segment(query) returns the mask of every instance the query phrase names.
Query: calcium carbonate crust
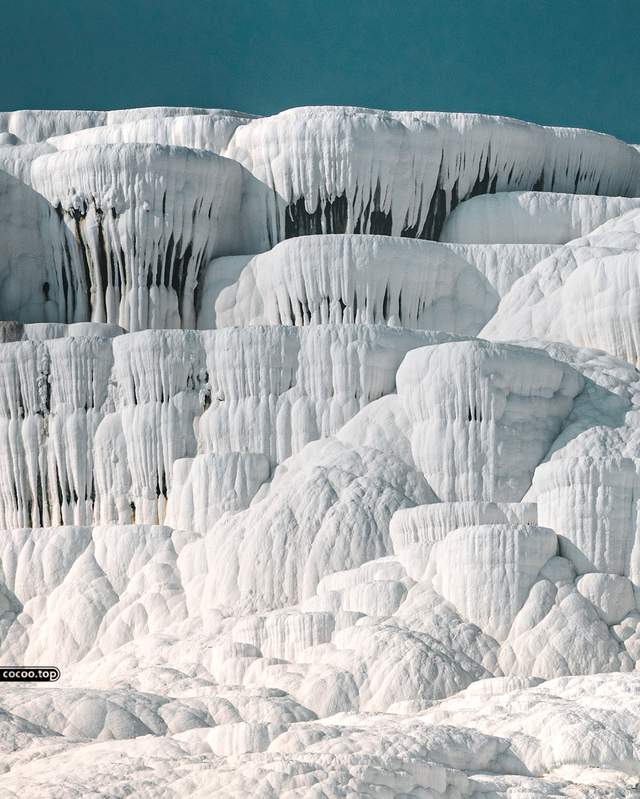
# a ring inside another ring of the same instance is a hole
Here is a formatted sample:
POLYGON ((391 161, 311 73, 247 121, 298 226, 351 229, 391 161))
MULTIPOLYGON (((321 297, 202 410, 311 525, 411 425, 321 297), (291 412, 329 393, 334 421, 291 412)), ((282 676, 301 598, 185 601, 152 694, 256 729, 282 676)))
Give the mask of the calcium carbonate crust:
POLYGON ((640 292, 640 150, 606 135, 479 115, 307 106, 264 118, 222 109, 158 107, 117 111, 21 111, 0 113, 0 665, 61 668, 59 683, 0 683, 0 798, 243 797, 262 799, 543 799, 632 799, 640 796, 640 292))

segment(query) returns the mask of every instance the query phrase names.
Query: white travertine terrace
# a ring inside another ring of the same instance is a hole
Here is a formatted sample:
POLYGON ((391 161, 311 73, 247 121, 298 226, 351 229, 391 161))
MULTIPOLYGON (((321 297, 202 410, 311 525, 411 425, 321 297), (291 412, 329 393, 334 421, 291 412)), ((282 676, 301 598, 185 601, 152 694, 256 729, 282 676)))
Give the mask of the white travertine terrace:
POLYGON ((484 275, 490 284, 501 298, 507 293, 513 284, 521 277, 526 274, 538 263, 555 252, 559 246, 550 244, 469 244, 440 242, 441 244, 468 261, 484 275))
POLYGON ((529 595, 541 569, 557 551, 557 538, 551 529, 529 525, 489 524, 458 528, 433 546, 425 576, 432 584, 435 590, 458 608, 463 616, 500 641, 506 638, 520 609, 529 595), (460 572, 464 573, 464 580, 460 579, 460 572))
POLYGON ((231 452, 218 455, 214 453, 200 454, 194 457, 174 460, 172 486, 165 518, 166 524, 177 529, 194 530, 203 534, 226 512, 241 510, 247 507, 261 485, 269 478, 271 469, 269 459, 262 453, 231 452))
POLYGON ((11 134, 0 134, 0 169, 16 178, 27 185, 31 185, 31 164, 34 159, 41 155, 54 152, 54 148, 46 142, 41 142, 30 144, 18 144, 19 140, 11 134), (3 141, 2 136, 8 137, 3 141))
POLYGON ((439 502, 407 508, 396 512, 392 519, 389 530, 394 552, 410 576, 416 580, 422 577, 434 544, 442 540, 451 532, 459 528, 482 525, 513 524, 537 524, 537 507, 535 503, 518 502, 514 503, 478 502, 439 502))
POLYGON ((538 264, 512 286, 502 300, 494 317, 487 324, 481 333, 492 339, 508 340, 528 338, 539 338, 570 343, 580 347, 601 349, 635 365, 640 364, 640 338, 637 323, 638 309, 640 305, 639 281, 636 262, 640 248, 640 207, 608 221, 584 237, 571 241, 538 264))
POLYGON ((326 106, 290 109, 272 117, 260 118, 238 128, 224 154, 241 162, 254 176, 271 188, 284 203, 271 203, 269 221, 272 242, 304 233, 382 233, 427 238, 436 237, 450 210, 461 201, 478 194, 532 189, 550 191, 630 196, 637 194, 640 169, 637 150, 610 137, 580 130, 536 126, 502 117, 428 112, 387 112, 326 106))
MULTIPOLYGON (((416 329, 435 329, 464 334, 475 334, 493 314, 498 301, 498 295, 481 272, 461 256, 433 242, 390 237, 389 236, 347 235, 304 236, 282 242, 270 251, 248 260, 237 281, 220 292, 215 308, 215 326, 290 325, 361 323, 379 324, 416 329)), ((210 309, 203 308, 198 321, 200 327, 208 326, 210 309)), ((216 261, 209 266, 215 275, 216 261)))
POLYGON ((215 109, 205 113, 171 117, 165 116, 150 117, 142 116, 118 123, 114 122, 113 118, 107 119, 106 124, 92 128, 87 128, 61 136, 53 136, 47 140, 55 150, 68 150, 80 147, 102 144, 144 143, 180 146, 223 153, 237 127, 250 121, 256 117, 234 111, 221 110, 215 109))
POLYGON ((89 312, 87 290, 74 240, 50 204, 21 180, 0 167, 0 224, 3 234, 0 240, 0 316, 4 319, 18 319, 22 322, 38 322, 79 321, 89 312))
MULTIPOLYGON (((196 490, 192 512, 199 519, 212 501, 223 509, 227 500, 197 470, 232 468, 234 453, 251 458, 246 487, 236 486, 238 500, 230 499, 232 509, 244 508, 275 466, 312 441, 332 435, 369 403, 395 391, 395 375, 405 353, 414 348, 451 340, 448 334, 364 325, 319 326, 302 329, 283 327, 221 329, 215 331, 149 330, 127 335, 113 326, 88 323, 72 325, 35 324, 6 326, 0 351, 0 418, 8 426, 0 440, 0 518, 3 528, 57 523, 100 524, 163 521, 175 465, 198 455, 181 500, 182 487, 174 496, 175 512, 182 519, 189 492, 196 490)), ((190 527, 186 520, 175 527, 190 527)))
POLYGON ((159 107, 153 107, 103 111, 61 110, 22 110, 10 112, 0 112, 0 130, 9 134, 26 143, 42 142, 51 137, 64 135, 68 133, 85 130, 99 126, 124 124, 143 119, 163 119, 179 116, 209 114, 209 109, 189 107, 159 107))
POLYGON ((32 163, 31 177, 33 186, 58 209, 78 240, 90 288, 92 321, 120 324, 128 329, 195 327, 195 294, 201 270, 220 245, 220 227, 240 212, 241 176, 238 164, 210 153, 183 148, 128 144, 95 146, 41 156, 32 163))
POLYGON ((619 457, 601 458, 590 457, 586 454, 578 458, 557 458, 540 465, 536 471, 533 487, 536 496, 540 523, 551 527, 561 533, 560 550, 564 556, 571 560, 579 573, 592 572, 628 575, 637 522, 636 507, 639 498, 635 463, 632 459, 619 457))
POLYGON ((608 136, 487 116, 324 107, 292 109, 267 118, 220 109, 159 107, 118 111, 25 111, 0 113, 0 667, 59 667, 60 683, 0 682, 0 797, 10 799, 97 797, 312 799, 634 799, 640 791, 640 150, 608 136))
POLYGON ((0 112, 0 130, 25 143, 35 143, 44 141, 49 137, 106 123, 108 112, 100 111, 66 110, 25 110, 7 112, 0 112))
POLYGON ((640 198, 618 197, 533 191, 485 194, 466 201, 455 208, 447 219, 440 236, 440 241, 447 242, 486 244, 553 244, 560 245, 587 235, 606 222, 640 206, 640 198))
POLYGON ((516 502, 521 500, 530 484, 535 469, 560 431, 563 421, 571 413, 573 399, 583 389, 584 381, 576 371, 538 351, 476 340, 418 349, 406 357, 398 372, 398 393, 413 424, 411 441, 414 458, 441 501, 469 501, 516 502))

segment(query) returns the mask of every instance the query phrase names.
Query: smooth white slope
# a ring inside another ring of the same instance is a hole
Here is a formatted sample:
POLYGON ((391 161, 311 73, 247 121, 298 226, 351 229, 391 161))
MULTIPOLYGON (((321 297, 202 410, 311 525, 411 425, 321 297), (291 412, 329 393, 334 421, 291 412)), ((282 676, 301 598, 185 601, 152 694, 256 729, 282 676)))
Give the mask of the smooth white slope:
POLYGON ((543 261, 513 285, 510 291, 502 300, 495 315, 481 332, 488 338, 502 340, 537 338, 566 342, 580 347, 601 349, 632 364, 638 364, 640 348, 637 322, 640 305, 639 279, 640 249, 640 209, 635 209, 607 222, 584 238, 575 239, 543 261))
POLYGON ((440 241, 446 242, 498 244, 564 244, 574 239, 586 236, 609 220, 640 206, 640 198, 617 197, 537 191, 533 192, 507 192, 476 197, 462 203, 454 209, 447 219, 440 235, 440 241))
POLYGON ((218 153, 223 153, 237 127, 250 121, 254 116, 239 112, 220 109, 211 109, 205 114, 194 114, 183 116, 162 116, 133 118, 119 123, 114 122, 112 116, 105 125, 81 130, 61 136, 52 136, 47 142, 57 150, 67 150, 99 144, 151 143, 209 150, 218 153))
MULTIPOLYGON (((88 291, 76 243, 53 209, 45 199, 17 178, 0 168, 0 318, 25 322, 58 322, 84 320, 88 313, 88 291)), ((21 168, 14 162, 18 175, 21 168)))

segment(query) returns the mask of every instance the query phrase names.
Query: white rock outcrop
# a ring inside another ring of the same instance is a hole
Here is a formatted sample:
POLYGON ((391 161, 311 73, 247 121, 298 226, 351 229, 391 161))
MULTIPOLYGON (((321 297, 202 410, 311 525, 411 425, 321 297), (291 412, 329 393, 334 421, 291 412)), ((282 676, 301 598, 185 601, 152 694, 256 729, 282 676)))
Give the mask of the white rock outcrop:
POLYGON ((326 106, 290 109, 272 117, 259 118, 237 128, 224 154, 239 161, 259 180, 269 186, 279 201, 270 203, 268 224, 273 245, 282 238, 311 233, 381 233, 435 239, 448 213, 458 202, 477 194, 533 189, 635 196, 640 175, 637 151, 611 138, 586 131, 526 125, 504 117, 428 112, 387 112, 326 106))
POLYGON ((573 399, 585 385, 580 374, 541 352, 514 346, 475 340, 418 349, 406 357, 398 372, 398 391, 413 425, 411 437, 412 451, 417 464, 441 501, 520 502, 530 484, 534 469, 544 457, 572 408, 573 399))
POLYGON ((600 349, 637 366, 640 362, 640 344, 637 331, 638 287, 638 252, 640 248, 640 209, 634 209, 605 223, 584 237, 575 239, 546 258, 514 284, 502 300, 495 315, 483 329, 482 335, 495 340, 538 338, 569 343, 579 347, 600 349))
POLYGON ((455 208, 447 219, 440 235, 440 241, 482 244, 495 244, 562 245, 572 240, 586 236, 606 222, 640 206, 640 198, 616 197, 538 191, 514 192, 475 196, 455 208))
POLYGON ((606 135, 477 115, 325 107, 293 109, 265 118, 220 109, 159 107, 116 111, 21 111, 0 113, 0 670, 0 797, 10 799, 91 797, 325 799, 631 799, 640 795, 640 293, 640 150, 606 135), (60 681, 29 683, 14 671, 59 668, 60 681))
MULTIPOLYGON (((462 257, 437 243, 381 236, 353 235, 344 236, 326 235, 300 237, 282 242, 270 251, 247 260, 236 282, 222 291, 217 300, 213 319, 201 313, 198 326, 297 325, 342 323, 384 324, 415 329, 445 330, 453 333, 476 334, 495 311, 499 297, 483 275, 462 257)), ((209 265, 215 276, 216 261, 209 265)))
POLYGON ((62 215, 79 242, 90 294, 91 321, 120 324, 132 331, 149 328, 195 327, 195 294, 200 272, 210 257, 216 254, 222 237, 239 211, 242 173, 236 163, 210 153, 188 149, 139 144, 88 146, 40 156, 31 165, 31 183, 62 215))
POLYGON ((394 551, 411 577, 418 579, 422 577, 433 545, 444 538, 452 531, 462 527, 504 523, 515 524, 537 524, 537 507, 535 503, 458 502, 439 502, 400 510, 394 514, 390 526, 390 534, 394 551))
POLYGON ((561 553, 573 562, 579 573, 598 572, 623 575, 629 574, 631 551, 634 541, 637 522, 638 481, 634 462, 627 458, 593 458, 586 455, 579 458, 553 459, 537 468, 534 477, 533 490, 537 498, 539 523, 552 527, 559 535, 561 553))
POLYGON ((462 527, 452 532, 443 540, 434 544, 430 554, 425 579, 431 581, 436 591, 455 605, 461 615, 500 641, 505 639, 518 612, 524 603, 543 566, 557 552, 557 539, 552 530, 532 525, 480 525, 472 527, 462 527))

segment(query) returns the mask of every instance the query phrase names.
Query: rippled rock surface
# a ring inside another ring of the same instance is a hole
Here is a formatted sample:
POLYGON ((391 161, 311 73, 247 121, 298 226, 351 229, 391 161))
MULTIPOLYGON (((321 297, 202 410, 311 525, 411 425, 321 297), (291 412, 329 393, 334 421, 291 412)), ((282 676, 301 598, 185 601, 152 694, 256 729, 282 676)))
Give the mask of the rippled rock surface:
POLYGON ((116 111, 20 111, 0 113, 0 667, 59 667, 59 683, 0 682, 0 797, 72 799, 79 796, 446 799, 633 799, 640 789, 640 149, 599 133, 533 125, 501 117, 326 107, 298 108, 265 118, 223 109, 157 107, 116 111))

